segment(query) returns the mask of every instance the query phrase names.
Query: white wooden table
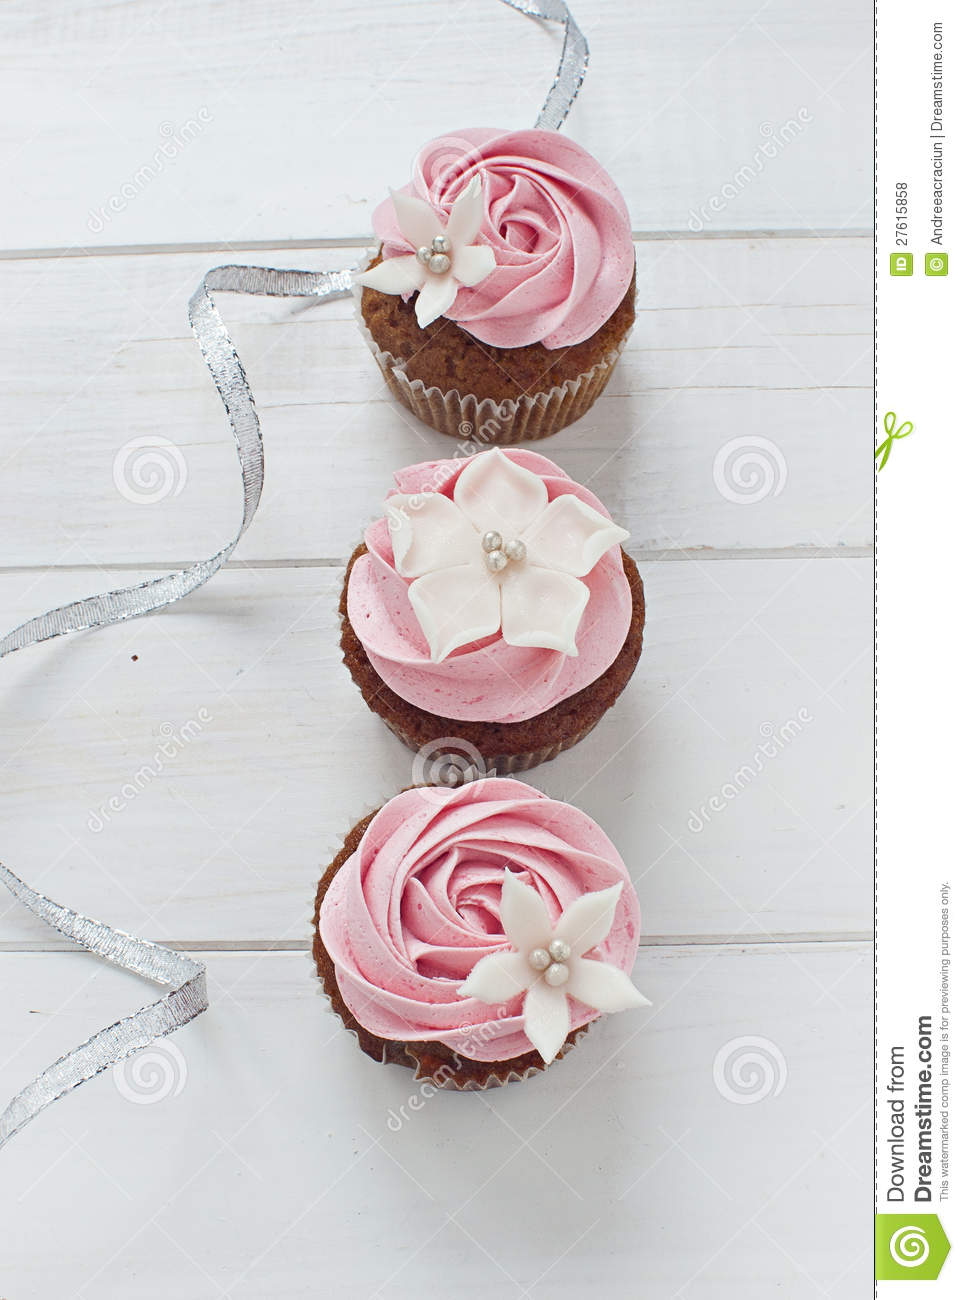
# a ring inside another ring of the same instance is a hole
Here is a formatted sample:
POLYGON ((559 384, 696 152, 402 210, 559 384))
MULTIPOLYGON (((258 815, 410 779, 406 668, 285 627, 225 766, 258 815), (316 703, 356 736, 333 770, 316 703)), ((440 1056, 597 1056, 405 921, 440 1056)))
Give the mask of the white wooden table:
MULTIPOLYGON (((574 6, 593 48, 589 78, 566 129, 606 162, 626 194, 638 239, 640 319, 615 378, 589 418, 539 447, 592 487, 630 529, 649 595, 645 653, 630 688, 586 743, 530 775, 538 788, 579 804, 612 834, 635 874, 645 921, 636 979, 654 1000, 652 1012, 611 1018, 543 1079, 492 1094, 422 1097, 407 1075, 363 1058, 319 997, 307 951, 316 876, 350 824, 411 780, 411 757, 368 712, 338 660, 335 606, 343 564, 399 465, 452 450, 389 400, 345 305, 221 299, 262 412, 269 478, 260 514, 226 573, 163 615, 33 648, 0 664, 3 860, 51 896, 130 931, 198 950, 208 965, 212 1009, 157 1050, 166 1074, 136 1101, 132 1074, 102 1076, 48 1110, 0 1155, 0 1294, 9 1300, 248 1297, 615 1296, 805 1300, 868 1294, 870 798, 870 14, 858 0, 582 2, 574 6), (737 499, 721 448, 742 437, 762 440, 776 480, 757 502, 737 499), (174 757, 155 761, 161 740, 194 718, 204 721, 174 757), (759 1052, 768 1070, 733 1078, 759 1052)), ((205 269, 221 261, 318 268, 351 265, 365 241, 371 209, 429 136, 470 123, 531 124, 555 69, 560 36, 496 4, 298 1, 9 0, 2 8, 0 424, 0 625, 214 552, 234 533, 240 506, 231 435, 186 324, 186 300, 205 269), (151 504, 117 490, 114 463, 132 439, 161 435, 174 445, 178 490, 151 504)), ((0 1092, 8 1097, 54 1057, 149 998, 143 983, 59 944, 25 912, 0 900, 0 1092)))

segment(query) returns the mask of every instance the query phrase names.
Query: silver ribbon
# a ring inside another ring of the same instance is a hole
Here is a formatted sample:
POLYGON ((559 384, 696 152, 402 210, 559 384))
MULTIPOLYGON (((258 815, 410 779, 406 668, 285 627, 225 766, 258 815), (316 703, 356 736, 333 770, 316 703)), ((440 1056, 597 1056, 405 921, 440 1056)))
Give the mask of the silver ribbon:
MULTIPOLYGON (((0 657, 61 635, 111 625, 167 607, 204 585, 228 560, 256 514, 264 482, 264 459, 260 423, 243 367, 211 294, 218 291, 264 296, 315 298, 319 302, 347 296, 352 292, 353 271, 316 272, 227 265, 209 270, 189 302, 189 320, 207 367, 222 399, 236 443, 243 488, 243 515, 235 537, 212 557, 158 578, 76 601, 29 620, 0 640, 0 657)), ((0 862, 0 879, 16 898, 59 933, 112 963, 173 989, 161 999, 101 1031, 51 1065, 17 1095, 0 1116, 0 1148, 42 1110, 70 1090, 192 1020, 208 1007, 204 964, 164 947, 135 937, 77 913, 40 895, 0 862)), ((565 119, 585 77, 589 46, 563 0, 502 0, 511 7, 534 18, 563 24, 566 33, 556 77, 536 122, 536 128, 557 129, 565 119)))
MULTIPOLYGON (((0 640, 0 656, 66 633, 110 625, 169 606, 208 581, 230 557, 256 513, 263 486, 264 460, 259 420, 244 371, 211 293, 216 291, 275 296, 311 297, 321 301, 351 294, 352 271, 310 272, 226 265, 209 271, 190 301, 189 318, 203 356, 224 403, 235 439, 241 469, 244 503, 241 523, 233 540, 209 559, 147 582, 80 600, 28 621, 0 640)), ((161 999, 108 1027, 56 1061, 18 1094, 0 1116, 0 1148, 43 1109, 75 1087, 194 1019, 207 1008, 205 966, 166 947, 137 938, 70 910, 37 893, 0 862, 0 879, 20 902, 62 935, 117 965, 173 989, 161 999)))
POLYGON ((173 986, 172 990, 161 999, 101 1031, 48 1067, 15 1097, 0 1116, 0 1148, 44 1108, 84 1082, 194 1019, 208 1007, 205 968, 201 963, 162 946, 135 937, 70 910, 35 892, 0 862, 0 877, 16 898, 59 933, 105 959, 160 984, 173 986))
POLYGON ((564 0, 502 0, 509 6, 532 17, 562 24, 565 30, 563 48, 555 79, 534 125, 539 129, 558 129, 566 119, 585 77, 589 56, 588 44, 564 0))

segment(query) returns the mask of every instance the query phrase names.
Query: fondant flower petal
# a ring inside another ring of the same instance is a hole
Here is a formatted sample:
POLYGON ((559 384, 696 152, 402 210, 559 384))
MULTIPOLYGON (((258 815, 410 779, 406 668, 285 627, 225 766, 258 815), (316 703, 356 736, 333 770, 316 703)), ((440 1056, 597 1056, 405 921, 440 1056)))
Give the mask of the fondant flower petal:
POLYGON ((485 209, 481 178, 476 173, 452 205, 446 231, 453 249, 472 244, 478 236, 482 223, 485 209))
POLYGON ((429 492, 410 496, 398 495, 389 498, 385 504, 396 568, 399 574, 407 578, 416 578, 436 570, 469 563, 478 559, 481 554, 479 535, 464 514, 451 499, 441 494, 429 492))
POLYGON ((528 529, 522 539, 526 543, 528 559, 532 563, 562 570, 577 577, 587 575, 611 546, 628 539, 629 533, 572 494, 565 494, 554 499, 528 529))
POLYGON ((487 245, 460 246, 454 249, 452 261, 452 273, 460 284, 469 287, 477 285, 495 269, 496 263, 494 251, 487 245))
POLYGON ((572 656, 578 655, 575 636, 590 594, 589 589, 583 582, 567 573, 555 571, 526 562, 517 568, 513 566, 505 571, 502 583, 502 599, 501 622, 504 640, 511 645, 547 648, 572 656))
POLYGON ((398 225, 402 233, 415 249, 424 246, 430 246, 434 237, 443 232, 443 219, 429 203, 422 199, 399 191, 392 191, 391 194, 398 225))
POLYGON ((416 300, 415 309, 416 319, 420 327, 424 328, 446 312, 454 301, 458 290, 458 285, 453 275, 440 275, 429 272, 416 300))
POLYGON ((542 478, 506 457, 499 449, 494 448, 473 457, 459 476, 454 489, 454 499, 481 533, 494 529, 502 532, 506 541, 520 536, 540 515, 548 502, 548 493, 542 478))
POLYGON ((501 951, 481 958, 473 968, 467 979, 459 988, 458 993, 465 997, 474 997, 488 1004, 499 1004, 507 1001, 528 989, 539 976, 519 952, 501 951))
POLYGON ((524 883, 515 872, 506 869, 503 884, 500 909, 500 915, 504 932, 511 943, 526 958, 533 949, 547 946, 552 932, 552 926, 545 904, 536 890, 524 883))
POLYGON ((616 908, 622 889, 622 882, 606 889, 582 895, 567 906, 558 920, 554 936, 562 939, 569 944, 573 957, 578 958, 604 940, 612 928, 616 908))
POLYGON ((388 294, 404 294, 421 288, 429 273, 414 255, 389 258, 356 276, 356 281, 360 284, 388 294))
POLYGON ((429 644, 432 661, 438 663, 459 647, 497 632, 500 624, 499 588, 480 560, 476 562, 452 567, 424 574, 409 586, 408 593, 415 614, 429 644))
POLYGON ((611 1013, 651 1005, 650 1001, 633 985, 628 975, 616 967, 600 961, 581 958, 570 962, 570 976, 565 988, 568 994, 589 1006, 602 1012, 611 1013))
POLYGON ((566 994, 563 987, 552 987, 540 980, 527 991, 523 1009, 525 1033, 547 1065, 554 1060, 564 1043, 570 1028, 570 1016, 566 994))

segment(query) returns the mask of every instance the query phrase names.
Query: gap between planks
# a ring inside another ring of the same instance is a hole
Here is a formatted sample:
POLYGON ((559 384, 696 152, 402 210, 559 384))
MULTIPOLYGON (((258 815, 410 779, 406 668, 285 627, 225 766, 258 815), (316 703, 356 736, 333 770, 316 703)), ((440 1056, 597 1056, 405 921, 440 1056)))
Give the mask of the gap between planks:
MULTIPOLYGON (((742 560, 859 559, 873 557, 873 547, 848 545, 832 547, 802 545, 779 548, 706 548, 663 550, 630 550, 631 557, 639 563, 676 562, 694 560, 742 560)), ((50 573, 163 572, 189 567, 196 560, 171 560, 159 562, 112 562, 65 565, 0 566, 0 576, 32 575, 39 570, 50 573)), ((344 568, 348 557, 306 557, 298 558, 231 560, 222 566, 223 570, 330 568, 344 568)))
MULTIPOLYGON (((870 944, 874 939, 871 931, 810 932, 803 931, 784 933, 753 939, 731 934, 640 936, 640 949, 664 947, 724 947, 757 948, 783 947, 789 944, 870 944)), ((178 941, 155 938, 154 942, 179 952, 206 953, 283 952, 310 952, 312 940, 283 939, 207 940, 178 941)), ((0 941, 0 955, 82 952, 86 950, 65 941, 0 941)))
MULTIPOLYGON (((219 254, 262 250, 347 248, 366 247, 374 237, 369 233, 352 236, 312 239, 253 240, 242 243, 200 242, 112 245, 99 247, 71 246, 42 248, 0 249, 0 260, 37 260, 70 257, 106 257, 160 255, 207 252, 219 254)), ((722 240, 741 241, 752 240, 815 239, 828 240, 873 238, 873 229, 845 227, 840 229, 826 228, 728 230, 695 232, 687 230, 632 231, 633 242, 700 240, 722 240)))

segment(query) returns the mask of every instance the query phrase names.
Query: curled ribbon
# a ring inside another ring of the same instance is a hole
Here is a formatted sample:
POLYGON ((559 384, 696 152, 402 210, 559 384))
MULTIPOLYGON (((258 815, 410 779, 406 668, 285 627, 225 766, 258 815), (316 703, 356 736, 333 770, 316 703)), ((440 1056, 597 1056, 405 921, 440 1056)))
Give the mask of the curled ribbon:
MULTIPOLYGON (((205 362, 222 399, 236 443, 243 488, 243 516, 234 538, 213 556, 159 578, 75 601, 27 621, 0 640, 0 657, 61 635, 111 625, 167 607, 204 585, 228 560, 256 514, 264 482, 264 459, 260 423, 245 373, 223 320, 211 296, 218 291, 264 296, 299 297, 327 301, 352 294, 353 271, 318 272, 226 265, 208 271, 189 303, 189 320, 205 362)), ((173 989, 159 1000, 103 1030, 55 1062, 16 1095, 0 1116, 0 1148, 44 1108, 67 1092, 200 1015, 208 1007, 203 964, 163 946, 137 938, 68 909, 39 894, 0 862, 0 880, 21 903, 61 934, 108 961, 173 989)), ((564 44, 556 76, 536 123, 537 128, 556 129, 564 121, 585 77, 589 46, 563 0, 502 0, 511 7, 530 16, 564 25, 564 44)))
POLYGON ((502 0, 509 6, 532 17, 562 24, 565 30, 563 49, 555 78, 535 124, 538 129, 558 129, 565 120, 580 89, 586 73, 589 55, 588 44, 564 0, 502 0))
POLYGON ((208 1007, 204 965, 162 946, 138 938, 70 910, 35 892, 0 862, 0 877, 17 899, 58 932, 108 961, 173 989, 161 999, 101 1031, 48 1067, 13 1099, 0 1116, 0 1148, 45 1107, 104 1070, 191 1021, 208 1007))

